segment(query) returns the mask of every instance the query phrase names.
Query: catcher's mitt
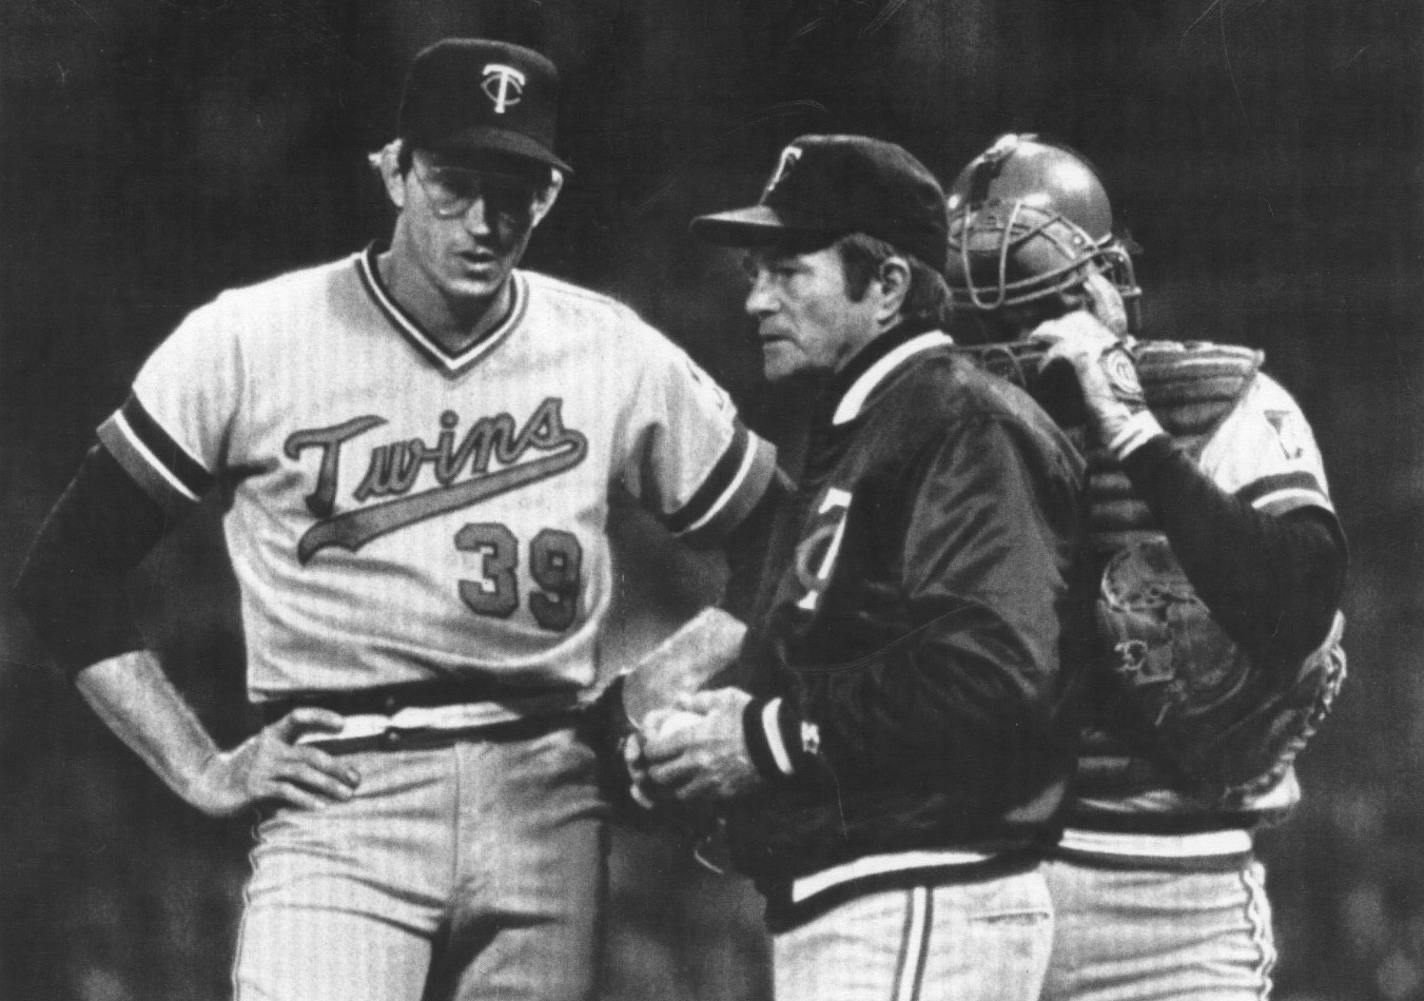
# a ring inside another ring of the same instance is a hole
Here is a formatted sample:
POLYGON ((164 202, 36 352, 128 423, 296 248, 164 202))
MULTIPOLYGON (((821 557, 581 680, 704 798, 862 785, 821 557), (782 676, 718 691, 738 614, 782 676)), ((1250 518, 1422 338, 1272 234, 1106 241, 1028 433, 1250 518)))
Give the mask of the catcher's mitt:
POLYGON ((1108 642, 1116 691, 1135 718, 1131 721, 1161 759, 1171 764, 1203 793, 1221 801, 1231 801, 1271 787, 1287 769, 1326 714, 1345 676, 1346 660, 1340 644, 1344 619, 1338 613, 1328 640, 1299 665, 1258 663, 1222 630, 1195 592, 1163 537, 1144 539, 1113 556, 1104 572, 1097 607, 1100 630, 1108 642))

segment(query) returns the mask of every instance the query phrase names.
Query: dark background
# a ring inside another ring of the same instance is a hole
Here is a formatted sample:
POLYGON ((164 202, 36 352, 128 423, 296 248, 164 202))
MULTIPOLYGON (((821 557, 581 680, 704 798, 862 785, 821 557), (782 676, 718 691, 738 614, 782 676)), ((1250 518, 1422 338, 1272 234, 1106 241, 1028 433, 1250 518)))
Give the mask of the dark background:
MULTIPOLYGON (((1334 716, 1300 763, 1307 799, 1291 821, 1263 837, 1281 951, 1278 999, 1424 998, 1424 681, 1417 673, 1424 644, 1424 462, 1420 335, 1422 8, 1415 0, 1017 0, 667 0, 518 3, 310 0, 7 0, 0 10, 0 573, 10 580, 27 541, 145 356, 185 312, 225 287, 348 253, 385 229, 389 218, 363 156, 390 137, 402 67, 419 47, 445 34, 491 32, 539 42, 565 72, 563 151, 578 171, 532 247, 529 264, 622 296, 687 348, 735 392, 751 424, 776 437, 790 427, 787 402, 764 393, 731 259, 686 237, 689 217, 753 198, 782 144, 804 131, 863 131, 904 143, 946 180, 1002 130, 1043 130, 1069 141, 1096 161, 1135 240, 1152 334, 1245 343, 1267 351, 1267 369, 1295 392, 1315 426, 1353 552, 1347 609, 1351 677, 1334 716)), ((110 1001, 223 998, 245 864, 246 823, 203 820, 160 786, 50 671, 9 605, 0 606, 0 998, 110 1001)), ((763 997, 765 970, 757 901, 741 881, 705 874, 673 840, 619 835, 607 997, 763 997)), ((248 733, 232 594, 210 512, 203 512, 150 562, 134 592, 150 630, 174 652, 173 675, 223 742, 248 733)), ((637 522, 620 532, 624 606, 617 643, 633 653, 716 589, 716 567, 668 551, 637 522)))

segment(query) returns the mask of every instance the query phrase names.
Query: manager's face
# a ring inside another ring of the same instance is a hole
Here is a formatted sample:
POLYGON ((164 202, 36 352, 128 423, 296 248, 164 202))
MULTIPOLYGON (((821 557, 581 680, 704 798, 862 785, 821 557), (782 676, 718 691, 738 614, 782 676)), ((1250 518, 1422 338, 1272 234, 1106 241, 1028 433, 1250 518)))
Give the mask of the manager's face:
POLYGON ((757 332, 761 343, 765 376, 773 382, 799 375, 838 370, 877 333, 875 309, 870 297, 851 298, 841 254, 834 246, 809 251, 782 245, 752 248, 744 261, 751 284, 745 303, 746 312, 757 321, 757 332))

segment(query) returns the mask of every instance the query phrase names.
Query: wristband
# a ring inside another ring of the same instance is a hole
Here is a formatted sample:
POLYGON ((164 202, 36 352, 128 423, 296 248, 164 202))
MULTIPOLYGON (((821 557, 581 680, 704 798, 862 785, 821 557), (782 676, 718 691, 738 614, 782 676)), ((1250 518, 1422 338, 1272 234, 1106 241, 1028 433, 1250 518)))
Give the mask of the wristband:
POLYGON ((800 764, 820 753, 820 729, 813 723, 799 719, 781 697, 768 700, 753 699, 743 711, 743 733, 749 756, 760 775, 771 780, 788 778, 798 773, 800 764))
POLYGON ((1152 438, 1165 433, 1157 420, 1150 411, 1144 409, 1131 416, 1108 444, 1109 452, 1120 462, 1125 459, 1152 438))
POLYGON ((779 719, 782 700, 777 698, 770 700, 752 699, 743 711, 743 734, 749 756, 759 774, 768 779, 788 778, 795 771, 782 734, 779 719))

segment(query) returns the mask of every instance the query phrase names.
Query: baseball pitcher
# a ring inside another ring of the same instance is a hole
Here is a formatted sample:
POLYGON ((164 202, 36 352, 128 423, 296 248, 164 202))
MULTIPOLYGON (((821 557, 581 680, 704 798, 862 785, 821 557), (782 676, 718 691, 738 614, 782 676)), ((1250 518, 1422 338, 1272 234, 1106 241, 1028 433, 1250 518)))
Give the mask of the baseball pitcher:
POLYGON ((239 1001, 385 1001, 425 997, 579 999, 591 996, 605 879, 607 805, 585 707, 612 592, 607 525, 611 489, 626 489, 688 543, 714 543, 745 523, 773 480, 774 451, 741 424, 727 395, 684 353, 614 300, 517 267, 533 230, 552 208, 570 168, 554 151, 558 75, 546 57, 520 46, 479 39, 446 39, 420 52, 407 75, 396 139, 371 158, 396 214, 390 238, 343 259, 224 293, 192 312, 149 358, 37 540, 18 588, 21 602, 100 715, 188 802, 214 816, 262 806, 234 974, 239 1001), (123 577, 183 511, 214 490, 225 498, 224 531, 240 588, 249 695, 271 722, 237 749, 220 750, 192 716, 120 606, 123 577))

